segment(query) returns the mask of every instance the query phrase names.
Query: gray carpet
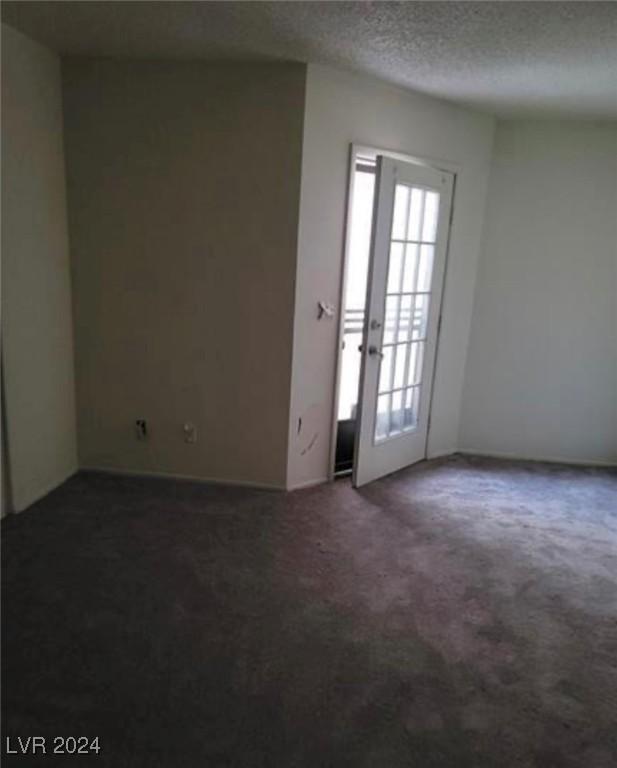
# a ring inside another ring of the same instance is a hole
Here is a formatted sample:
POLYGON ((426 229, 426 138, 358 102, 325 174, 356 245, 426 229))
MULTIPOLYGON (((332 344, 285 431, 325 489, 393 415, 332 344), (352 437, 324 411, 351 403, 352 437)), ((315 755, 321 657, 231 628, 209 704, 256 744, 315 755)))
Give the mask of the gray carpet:
POLYGON ((509 768, 615 768, 617 764, 617 475, 616 471, 456 457, 418 465, 355 492, 347 481, 289 494, 80 473, 26 513, 3 520, 3 736, 100 736, 101 753, 94 756, 6 758, 6 765, 225 768, 509 768))

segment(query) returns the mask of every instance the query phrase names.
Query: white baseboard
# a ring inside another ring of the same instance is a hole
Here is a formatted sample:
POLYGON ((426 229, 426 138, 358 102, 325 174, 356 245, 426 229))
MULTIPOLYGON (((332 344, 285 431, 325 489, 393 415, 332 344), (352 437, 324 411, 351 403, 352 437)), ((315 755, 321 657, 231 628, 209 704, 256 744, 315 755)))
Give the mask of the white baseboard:
POLYGON ((292 491, 299 490, 316 486, 329 482, 329 478, 325 476, 318 478, 309 480, 294 484, 288 486, 287 490, 292 491))
POLYGON ((428 461, 453 455, 459 451, 454 448, 449 448, 451 449, 442 450, 434 452, 427 454, 426 460, 428 461))
POLYGON ((127 477, 144 478, 158 478, 207 484, 234 487, 243 487, 263 490, 284 491, 287 489, 282 485, 260 483, 252 481, 223 479, 218 478, 171 473, 145 470, 141 471, 129 470, 122 468, 103 466, 82 466, 79 471, 95 472, 112 475, 118 475, 127 477))
POLYGON ((525 461, 555 463, 576 466, 599 467, 617 467, 617 462, 605 461, 600 460, 596 461, 592 461, 585 459, 577 459, 554 456, 541 456, 529 454, 522 454, 505 452, 477 450, 472 448, 466 448, 462 449, 458 449, 457 453, 462 455, 475 456, 490 458, 505 459, 525 461))

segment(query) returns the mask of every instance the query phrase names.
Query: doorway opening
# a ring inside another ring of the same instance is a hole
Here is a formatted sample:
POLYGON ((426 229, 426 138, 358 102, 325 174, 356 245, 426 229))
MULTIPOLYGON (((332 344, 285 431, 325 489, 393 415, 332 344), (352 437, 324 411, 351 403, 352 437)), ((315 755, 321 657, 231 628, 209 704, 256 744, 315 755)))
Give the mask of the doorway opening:
POLYGON ((376 161, 372 158, 354 154, 350 192, 348 243, 346 261, 346 274, 342 312, 342 336, 339 366, 338 401, 336 430, 335 475, 351 474, 353 465, 358 406, 361 362, 361 350, 367 294, 367 285, 372 227, 375 185, 376 161))

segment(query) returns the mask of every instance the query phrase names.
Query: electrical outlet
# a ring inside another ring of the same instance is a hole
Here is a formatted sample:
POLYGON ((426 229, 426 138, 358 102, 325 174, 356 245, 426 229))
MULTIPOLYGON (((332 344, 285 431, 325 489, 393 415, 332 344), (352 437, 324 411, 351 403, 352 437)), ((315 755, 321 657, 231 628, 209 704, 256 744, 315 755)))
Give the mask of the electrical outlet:
POLYGON ((195 444, 197 441, 197 428, 192 422, 188 422, 183 425, 184 441, 190 444, 195 444))
POLYGON ((146 440, 148 435, 147 428, 147 423, 145 419, 137 419, 135 422, 135 432, 137 440, 141 441, 146 440))

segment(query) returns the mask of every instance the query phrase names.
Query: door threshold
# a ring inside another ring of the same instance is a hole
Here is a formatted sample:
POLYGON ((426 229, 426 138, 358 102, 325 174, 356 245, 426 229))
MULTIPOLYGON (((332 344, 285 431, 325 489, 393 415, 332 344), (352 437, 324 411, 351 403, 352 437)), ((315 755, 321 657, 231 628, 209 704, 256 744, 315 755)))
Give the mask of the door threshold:
POLYGON ((351 476, 353 472, 353 468, 347 468, 349 469, 345 469, 339 470, 334 472, 334 479, 338 479, 351 476))

